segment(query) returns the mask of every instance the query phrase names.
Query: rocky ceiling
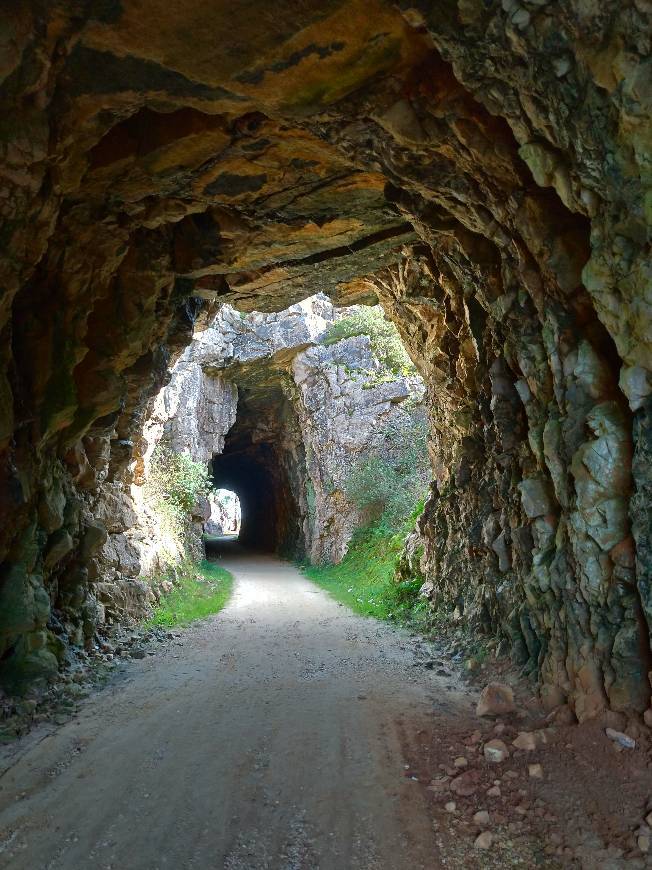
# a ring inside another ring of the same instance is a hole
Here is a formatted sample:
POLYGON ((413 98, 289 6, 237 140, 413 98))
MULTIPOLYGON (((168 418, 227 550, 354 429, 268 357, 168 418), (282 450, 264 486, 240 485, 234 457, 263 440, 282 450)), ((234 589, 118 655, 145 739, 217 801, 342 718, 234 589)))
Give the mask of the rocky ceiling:
MULTIPOLYGON (((587 703, 647 704, 649 649, 645 616, 652 618, 650 535, 650 239, 650 0, 413 0, 301 0, 209 2, 205 0, 26 0, 13 4, 0 32, 1 180, 0 413, 0 560, 5 560, 4 603, 32 601, 0 626, 4 646, 15 653, 18 639, 41 630, 34 603, 44 587, 56 605, 56 562, 44 567, 43 556, 64 524, 75 552, 82 552, 92 495, 105 477, 124 469, 150 393, 165 376, 171 355, 187 342, 200 305, 225 299, 244 310, 279 308, 321 289, 344 301, 380 296, 433 390, 433 460, 439 482, 457 466, 460 487, 472 484, 477 457, 492 455, 496 476, 484 497, 484 517, 499 513, 495 534, 517 539, 517 481, 540 475, 554 505, 529 521, 554 516, 568 584, 537 610, 526 582, 532 563, 518 564, 506 610, 499 580, 481 609, 489 623, 507 625, 546 678, 587 703), (606 431, 619 433, 603 448, 625 471, 589 510, 618 518, 620 532, 599 543, 585 531, 579 489, 564 494, 571 463, 590 432, 599 440, 606 431), (66 515, 53 519, 50 493, 59 486, 68 492, 66 515), (636 540, 636 569, 631 542, 616 577, 611 549, 631 537, 636 540), (609 402, 614 413, 595 417, 594 408, 609 402)), ((544 553, 551 542, 539 528, 532 546, 544 553)), ((478 537, 464 552, 494 551, 478 537)))
POLYGON ((66 428, 74 438, 95 418, 118 410, 130 369, 166 336, 172 311, 190 294, 228 299, 244 309, 280 307, 325 287, 341 294, 359 288, 358 278, 396 260, 401 245, 420 237, 466 249, 479 261, 501 254, 536 296, 541 275, 560 300, 575 293, 589 255, 591 217, 594 255, 584 277, 601 315, 631 366, 645 364, 649 327, 645 307, 624 305, 642 285, 646 264, 631 255, 645 233, 640 173, 645 164, 646 120, 642 109, 650 87, 640 58, 647 48, 646 4, 531 3, 468 1, 413 5, 376 2, 170 3, 166 0, 119 0, 80 3, 21 3, 6 25, 2 58, 4 248, 2 321, 6 324, 15 299, 14 356, 30 394, 29 406, 14 420, 6 381, 0 442, 6 446, 15 424, 32 417, 41 437, 66 428), (613 263, 613 245, 623 250, 613 263))

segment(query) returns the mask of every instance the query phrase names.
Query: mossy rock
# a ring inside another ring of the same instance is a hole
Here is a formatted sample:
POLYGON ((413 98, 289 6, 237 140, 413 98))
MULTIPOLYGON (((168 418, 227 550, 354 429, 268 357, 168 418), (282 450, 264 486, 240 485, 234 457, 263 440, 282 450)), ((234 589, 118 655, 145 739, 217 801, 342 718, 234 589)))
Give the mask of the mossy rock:
POLYGON ((0 635, 16 635, 33 629, 35 625, 34 610, 34 594, 29 581, 29 576, 24 565, 18 563, 9 566, 0 580, 0 635))
POLYGON ((56 656, 46 647, 29 652, 22 652, 24 645, 20 644, 15 652, 4 661, 0 667, 0 684, 11 694, 21 695, 34 686, 50 682, 57 674, 59 665, 56 656))

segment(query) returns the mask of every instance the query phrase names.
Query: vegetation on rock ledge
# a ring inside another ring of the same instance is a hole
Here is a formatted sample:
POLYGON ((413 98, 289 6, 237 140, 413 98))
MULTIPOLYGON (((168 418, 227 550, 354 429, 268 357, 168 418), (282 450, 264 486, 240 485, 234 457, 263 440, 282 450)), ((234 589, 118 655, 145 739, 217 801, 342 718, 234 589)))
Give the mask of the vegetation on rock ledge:
POLYGON ((369 337, 372 351, 380 363, 393 374, 411 374, 416 371, 415 367, 407 353, 395 325, 386 318, 381 306, 360 306, 356 311, 331 325, 322 339, 326 347, 344 339, 364 335, 369 337))
POLYGON ((161 506, 178 518, 190 514, 198 498, 209 494, 213 487, 212 480, 205 465, 195 461, 186 453, 177 453, 166 447, 158 445, 152 456, 147 483, 150 490, 161 506))
POLYGON ((212 481, 205 465, 195 461, 186 453, 177 453, 165 446, 159 444, 153 452, 145 485, 145 495, 146 501, 158 524, 158 535, 166 545, 161 548, 161 556, 167 554, 168 563, 172 565, 184 556, 193 557, 197 556, 192 546, 192 512, 199 500, 207 497, 213 487, 212 481))
POLYGON ((347 497, 372 520, 380 519, 382 527, 390 531, 398 531, 412 512, 415 504, 421 501, 430 481, 431 471, 426 445, 427 437, 427 424, 425 420, 410 420, 401 423, 395 423, 385 432, 382 453, 376 452, 364 456, 355 464, 348 478, 345 489, 347 497))

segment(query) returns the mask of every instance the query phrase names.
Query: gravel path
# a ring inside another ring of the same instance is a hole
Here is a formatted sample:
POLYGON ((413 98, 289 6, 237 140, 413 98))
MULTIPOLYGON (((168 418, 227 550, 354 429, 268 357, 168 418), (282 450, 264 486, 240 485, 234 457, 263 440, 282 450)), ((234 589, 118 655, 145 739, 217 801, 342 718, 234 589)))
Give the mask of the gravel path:
POLYGON ((395 870, 439 867, 430 814, 421 789, 405 767, 401 741, 432 720, 433 707, 446 715, 469 712, 469 697, 446 689, 434 671, 414 666, 430 654, 426 646, 403 631, 351 613, 304 578, 296 568, 269 557, 249 556, 235 549, 220 562, 236 575, 235 595, 221 614, 189 629, 155 656, 127 665, 127 676, 91 698, 76 718, 53 732, 32 732, 0 780, 0 866, 28 870, 44 868, 146 870, 224 868, 228 870, 395 870))

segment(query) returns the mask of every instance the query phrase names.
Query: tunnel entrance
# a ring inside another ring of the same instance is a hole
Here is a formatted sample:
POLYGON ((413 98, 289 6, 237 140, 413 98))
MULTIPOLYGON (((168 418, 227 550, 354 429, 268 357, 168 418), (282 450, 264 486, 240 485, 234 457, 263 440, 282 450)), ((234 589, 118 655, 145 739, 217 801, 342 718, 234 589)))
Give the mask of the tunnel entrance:
POLYGON ((241 508, 241 520, 239 528, 239 543, 248 548, 290 556, 301 556, 304 550, 303 519, 303 448, 297 422, 291 405, 280 388, 267 389, 263 399, 259 397, 258 390, 239 390, 238 412, 236 421, 226 438, 223 452, 212 460, 213 477, 216 488, 229 490, 237 495, 241 508))

